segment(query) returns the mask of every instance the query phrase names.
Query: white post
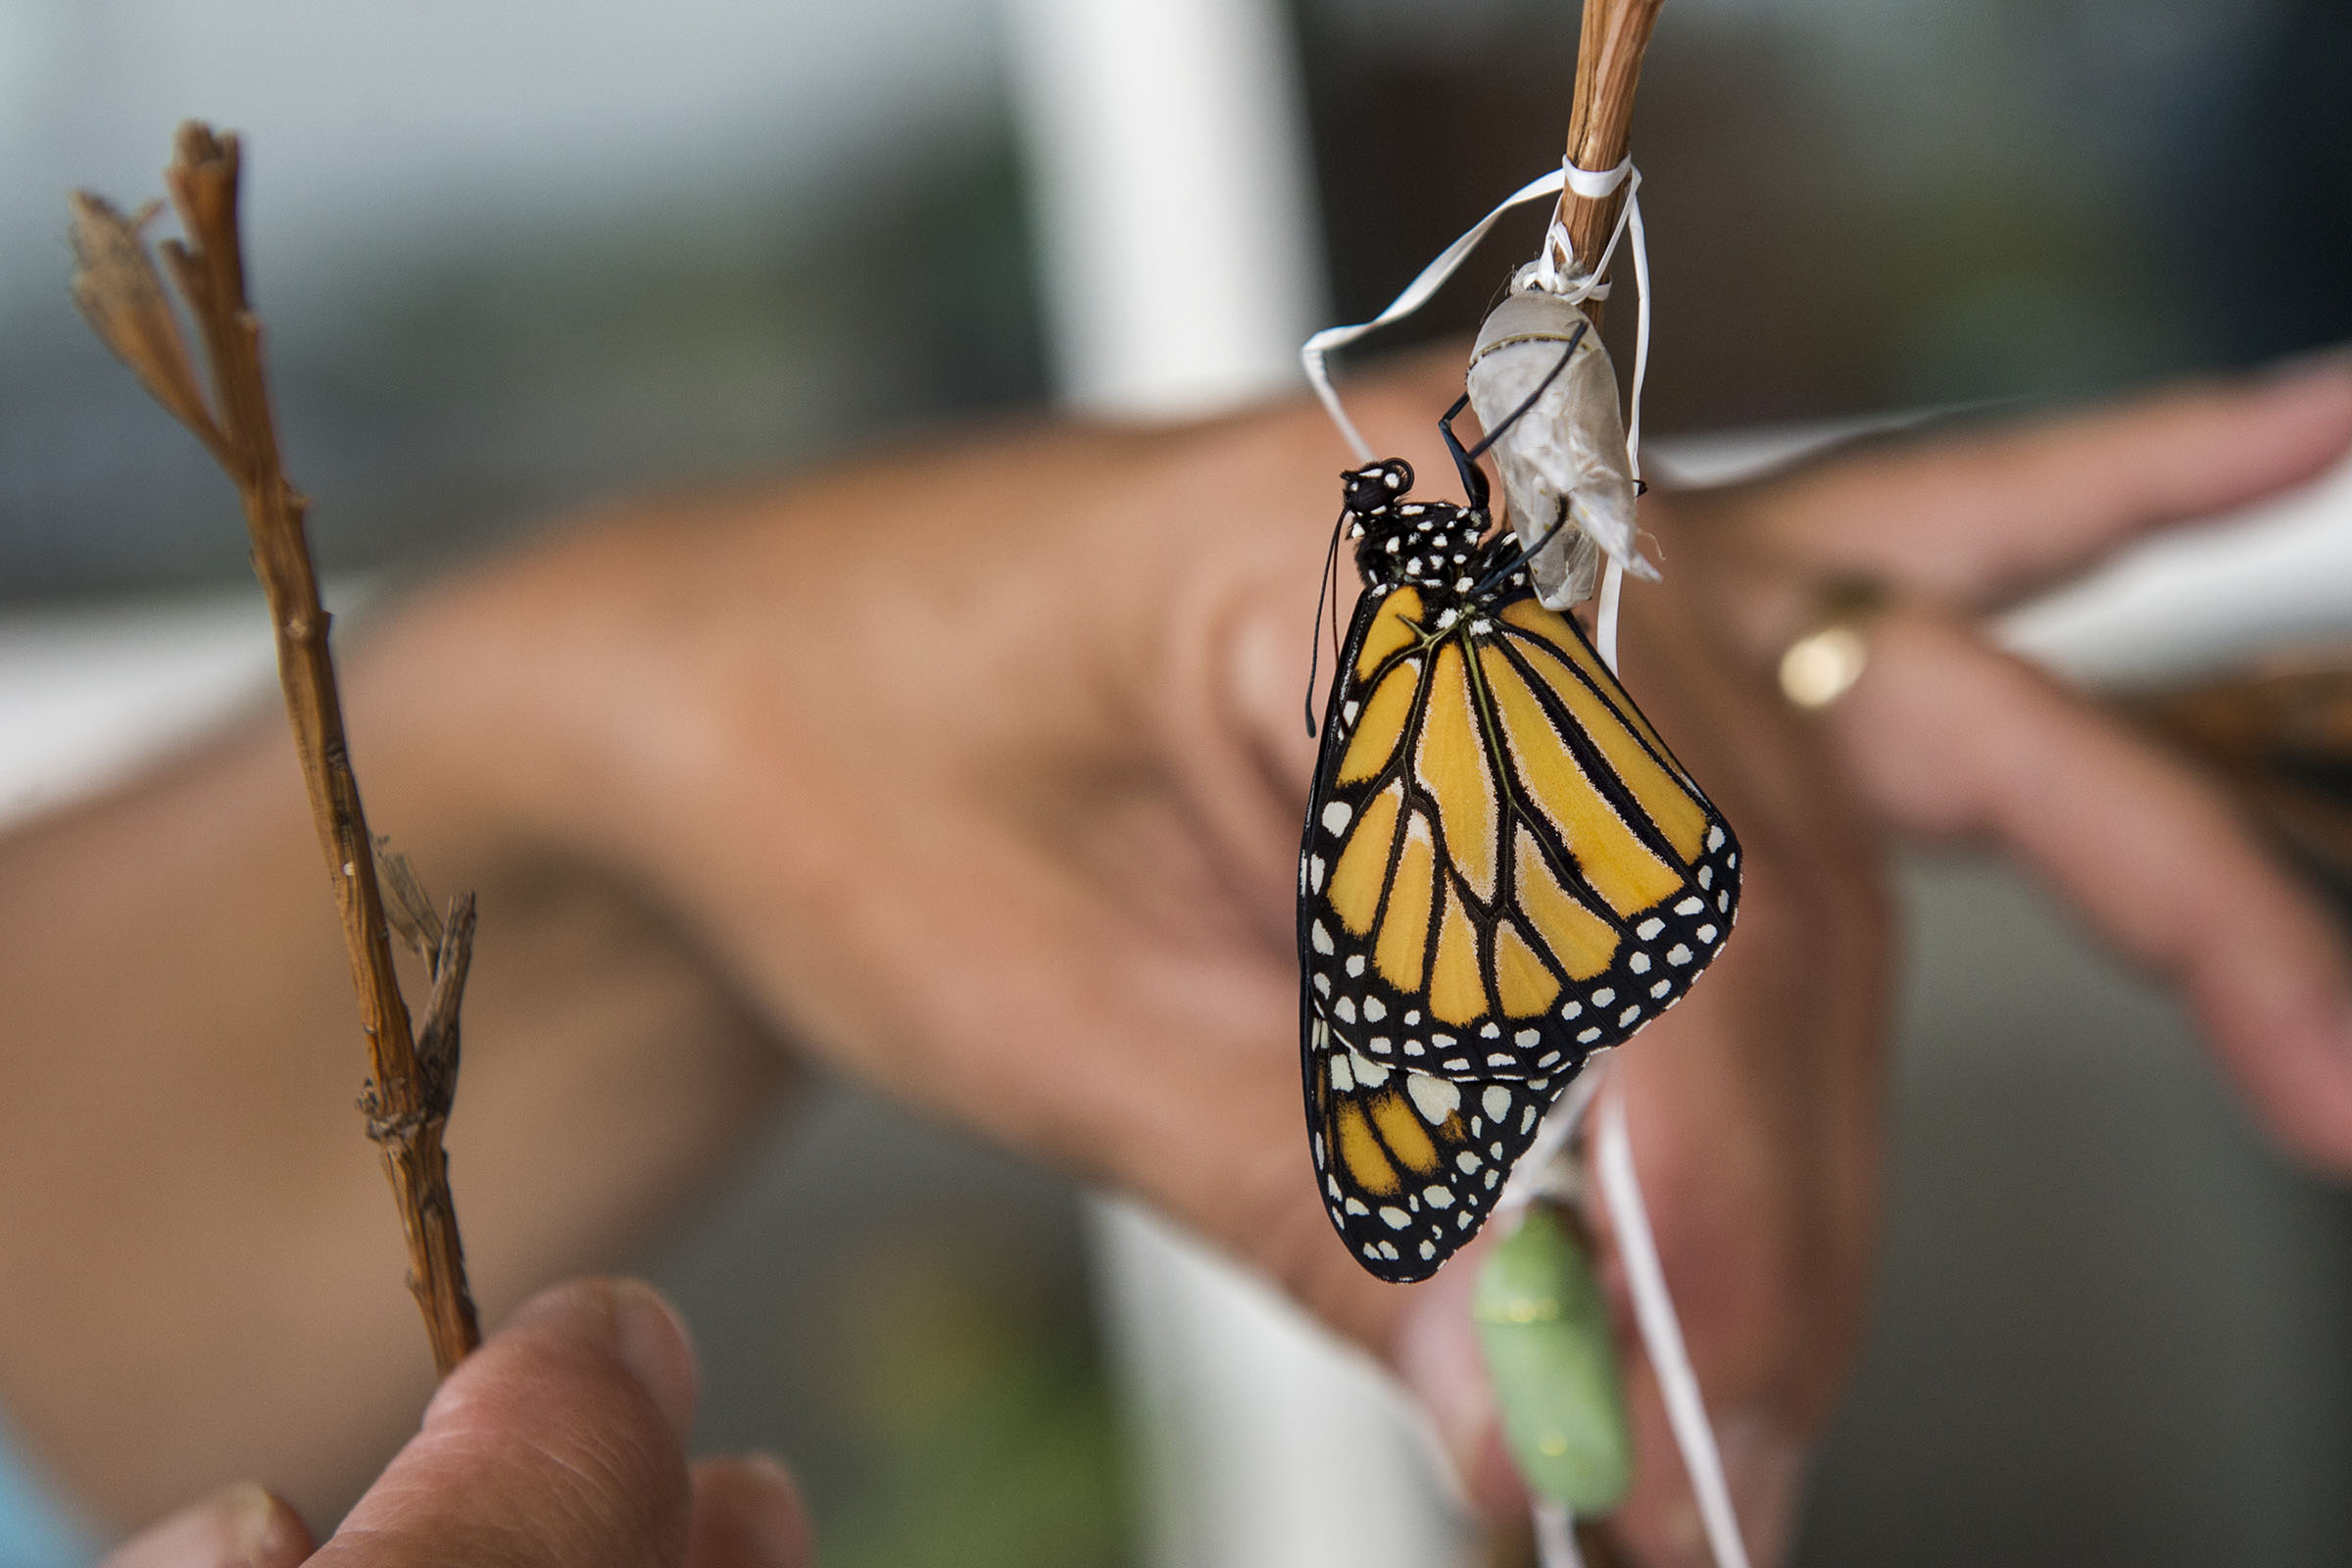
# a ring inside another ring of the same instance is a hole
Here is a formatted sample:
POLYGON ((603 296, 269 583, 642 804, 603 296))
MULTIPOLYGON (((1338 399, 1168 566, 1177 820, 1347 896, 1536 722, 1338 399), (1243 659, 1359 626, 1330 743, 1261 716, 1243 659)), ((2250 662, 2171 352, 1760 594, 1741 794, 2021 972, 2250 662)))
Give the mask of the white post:
MULTIPOLYGON (((1008 0, 1012 71, 1026 136, 1060 397, 1070 408, 1118 418, 1208 416, 1298 384, 1298 345, 1321 322, 1321 270, 1299 83, 1273 0, 1008 0)), ((1156 1568, 1420 1568, 1458 1557, 1458 1535, 1408 1402, 1368 1359, 1334 1339, 1263 1284, 1129 1203, 1099 1203, 1094 1231, 1109 1336, 1137 1442, 1148 1559, 1156 1568)), ((1300 1128, 1299 1180, 1311 1181, 1300 1128)))

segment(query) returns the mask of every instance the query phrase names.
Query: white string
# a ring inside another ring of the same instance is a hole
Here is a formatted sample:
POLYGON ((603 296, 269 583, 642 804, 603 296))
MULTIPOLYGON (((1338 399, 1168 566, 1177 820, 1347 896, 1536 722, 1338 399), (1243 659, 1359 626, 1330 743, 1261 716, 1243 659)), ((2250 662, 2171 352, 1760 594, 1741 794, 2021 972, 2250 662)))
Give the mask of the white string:
POLYGON ((1600 1105, 1594 1160, 1642 1337, 1690 1481, 1716 1568, 1748 1568, 1748 1560, 1733 1507, 1718 1449, 1666 1283, 1632 1156, 1623 1082, 1618 1081, 1600 1105))
POLYGON ((1539 1561, 1543 1568, 1585 1568, 1585 1563, 1575 1538, 1572 1515, 1564 1505, 1540 1499, 1533 1506, 1533 1522, 1539 1561))
POLYGON ((1345 412, 1330 380, 1326 361, 1329 353, 1419 309, 1449 277, 1502 217, 1513 208, 1540 197, 1556 195, 1566 184, 1567 172, 1564 166, 1523 185, 1436 257, 1386 309, 1368 322, 1327 328, 1311 336, 1301 348, 1301 363, 1320 400, 1361 463, 1371 463, 1377 456, 1345 412))
POLYGON ((1621 563, 1613 556, 1607 559, 1598 596, 1594 619, 1594 645, 1596 651, 1613 675, 1618 670, 1618 621, 1624 572, 1621 563))
POLYGON ((1571 240, 1555 215, 1538 260, 1523 270, 1516 283, 1543 289, 1575 303, 1611 297, 1607 272, 1619 241, 1630 232, 1638 294, 1636 354, 1627 420, 1629 468, 1633 478, 1641 478, 1639 450, 1651 323, 1650 281, 1645 230, 1639 198, 1642 176, 1629 156, 1609 171, 1593 172, 1564 162, 1565 187, 1588 200, 1602 200, 1623 185, 1627 192, 1615 225, 1595 264, 1588 270, 1577 267, 1571 240))
POLYGON ((1597 201, 1625 186, 1626 194, 1617 220, 1594 266, 1587 270, 1577 266, 1572 243, 1555 213, 1539 257, 1516 274, 1513 287, 1538 287, 1575 303, 1611 297, 1607 270, 1620 240, 1630 232, 1638 295, 1636 347, 1627 421, 1629 473, 1639 482, 1642 413, 1651 331, 1651 288, 1645 230, 1638 195, 1642 178, 1629 156, 1609 171, 1594 172, 1567 163, 1519 188, 1439 254, 1385 310, 1368 321, 1327 328, 1312 335, 1301 348, 1301 362, 1312 387, 1358 462, 1369 465, 1378 456, 1347 414, 1330 378, 1328 354, 1418 310, 1438 290, 1506 213, 1523 203, 1565 190, 1597 201))

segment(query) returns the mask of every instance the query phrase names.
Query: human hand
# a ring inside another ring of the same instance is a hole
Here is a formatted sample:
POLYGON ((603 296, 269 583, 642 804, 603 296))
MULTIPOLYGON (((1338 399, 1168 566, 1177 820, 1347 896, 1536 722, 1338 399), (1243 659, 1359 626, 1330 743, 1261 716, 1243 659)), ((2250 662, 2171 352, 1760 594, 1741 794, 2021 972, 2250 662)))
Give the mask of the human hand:
MULTIPOLYGON (((1403 1290, 1364 1277, 1329 1233, 1309 1178, 1298 1108, 1292 855, 1312 749, 1298 720, 1312 586, 1336 495, 1334 445, 1315 411, 1295 407, 1212 429, 1144 435, 1063 429, 862 467, 774 498, 716 498, 573 539, 425 603, 385 639, 383 666, 438 700, 470 683, 472 732, 443 747, 476 761, 463 791, 542 841, 596 856, 688 925, 785 1032, 815 1054, 937 1112, 1145 1197, 1279 1279, 1323 1318, 1392 1356, 1433 1405, 1467 1479, 1490 1500, 1508 1493, 1463 1306, 1469 1268, 1403 1290)), ((1827 1419, 1858 1336, 1876 1198, 1886 942, 1875 860, 1881 831, 1923 822, 1886 787, 1864 704, 1891 705, 1884 724, 1933 725, 1890 644, 1829 720, 1794 715, 1771 686, 1770 660, 1801 624, 1815 583, 1867 539, 1924 581, 2004 518, 1969 509, 1993 490, 1947 484, 1936 526, 1887 532, 1877 514, 1961 460, 1934 443, 1913 461, 1875 455, 1732 494, 1647 502, 1670 556, 1667 584, 1628 595, 1627 682, 1742 835, 1746 888, 1740 932, 1706 981, 1624 1054, 1638 1150, 1667 1264, 1753 1535, 1777 1540, 1794 1502, 1804 1441, 1827 1419), (1824 484, 1844 509, 1790 501, 1824 484)), ((2214 481, 2167 493, 2183 510, 2227 505, 2315 470, 2352 427, 2341 382, 2210 398, 2190 430, 2157 410, 2015 440, 2043 454, 2050 504, 2112 520, 2072 534, 2081 552, 2145 518, 2147 447, 2214 481), (2246 440, 2279 421, 2304 431, 2292 441, 2246 440)), ((1643 1479, 1624 1525, 1649 1559, 1684 1561, 1692 1544, 1679 1472, 1647 1396, 1637 1400, 1643 1479)), ((1448 472, 1431 426, 1450 365, 1358 393, 1358 410, 1428 476, 1448 472)), ((2013 739, 2025 751, 2083 734, 2054 693, 2042 707, 1992 709, 1982 724, 2041 720, 2013 739)), ((2255 857, 2228 886, 2287 907, 2294 894, 2255 857)), ((2287 961, 2302 982, 2342 987, 2333 951, 2304 945, 2287 961)), ((2034 854, 2031 824, 2001 823, 2034 854)))
POLYGON ((2319 1168, 2352 1174, 2352 989, 2336 925, 2317 897, 2268 851, 2215 783, 2138 729, 1985 640, 1983 620, 2082 572, 2148 532, 2212 516, 2312 478, 2343 456, 2352 435, 2352 362, 2338 357, 2236 386, 2197 385, 2068 419, 1880 444, 1778 479, 1677 499, 1684 548, 1729 640, 1754 662, 1790 643, 1836 583, 1869 580, 1888 602, 1867 619, 1868 662, 1852 689, 1824 712, 1817 733, 1881 825, 1898 832, 1989 839, 2053 887, 2106 942, 2179 991, 2211 1047, 2275 1138, 2319 1168))
POLYGON ((678 1320, 650 1289, 629 1280, 564 1285, 532 1300, 442 1385, 424 1414, 421 1428, 322 1546, 292 1508, 256 1485, 237 1485, 158 1524, 117 1549, 104 1568, 287 1568, 302 1562, 380 1568, 431 1563, 667 1565, 671 1568, 803 1568, 814 1557, 796 1488, 779 1465, 762 1458, 705 1460, 689 1469, 682 1450, 699 1392, 693 1352, 678 1320))
MULTIPOLYGON (((1065 430, 851 472, 769 505, 721 500, 568 541, 425 606, 376 651, 415 692, 473 691, 480 731, 440 747, 495 768, 465 792, 550 841, 591 848, 678 914, 807 1049, 941 1114, 1144 1197, 1281 1281, 1322 1318, 1395 1357, 1434 1402, 1475 1487, 1508 1497, 1455 1268, 1429 1289, 1395 1289, 1366 1277, 1332 1235, 1315 1196, 1298 1113, 1294 854, 1312 748, 1300 719, 1317 568, 1337 492, 1334 448, 1318 412, 1297 408, 1209 430, 1141 436, 1065 430), (464 650, 466 671, 435 674, 433 650, 464 650)), ((1759 1431, 1808 1430, 1825 1417, 1857 1323, 1876 1175, 1877 1066, 1884 961, 1872 846, 1795 720, 1662 601, 1628 627, 1632 684, 1742 834, 1746 893, 1740 935, 1704 985, 1635 1052, 1635 1120, 1667 1251, 1709 1387, 1759 1431)), ((1427 475, 1448 472, 1429 415, 1446 401, 1434 374, 1361 400, 1427 475)), ((1671 1511, 1664 1483, 1635 1513, 1671 1511)))

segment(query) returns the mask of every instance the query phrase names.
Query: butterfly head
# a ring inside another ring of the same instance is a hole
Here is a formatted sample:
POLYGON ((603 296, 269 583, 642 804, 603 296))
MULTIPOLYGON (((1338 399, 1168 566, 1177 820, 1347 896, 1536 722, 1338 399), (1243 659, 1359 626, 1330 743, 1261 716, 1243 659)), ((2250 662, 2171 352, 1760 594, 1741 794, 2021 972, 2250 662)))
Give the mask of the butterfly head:
POLYGON ((1481 562, 1491 553, 1482 542, 1490 527, 1485 513, 1444 501, 1415 501, 1406 499, 1414 477, 1410 466, 1393 458, 1344 475, 1348 534, 1356 541, 1355 556, 1360 574, 1368 586, 1413 585, 1442 592, 1463 592, 1485 571, 1481 562))
POLYGON ((1397 506, 1409 492, 1415 478, 1411 466, 1401 459, 1388 459, 1343 474, 1344 503, 1358 538, 1368 525, 1392 517, 1397 506))

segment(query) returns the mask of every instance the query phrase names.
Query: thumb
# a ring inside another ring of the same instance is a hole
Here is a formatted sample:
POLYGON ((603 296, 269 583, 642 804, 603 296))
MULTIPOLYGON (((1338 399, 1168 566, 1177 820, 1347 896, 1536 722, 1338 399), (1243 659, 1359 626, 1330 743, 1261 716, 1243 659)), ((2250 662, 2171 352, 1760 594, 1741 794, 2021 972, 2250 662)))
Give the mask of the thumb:
POLYGON ((426 1410, 422 1426, 313 1561, 354 1568, 431 1562, 495 1562, 518 1568, 578 1563, 675 1567, 686 1554, 691 1494, 683 1446, 699 1392, 693 1353, 682 1324, 652 1289, 634 1281, 593 1281, 560 1286, 523 1306, 502 1332, 448 1377, 426 1410))

